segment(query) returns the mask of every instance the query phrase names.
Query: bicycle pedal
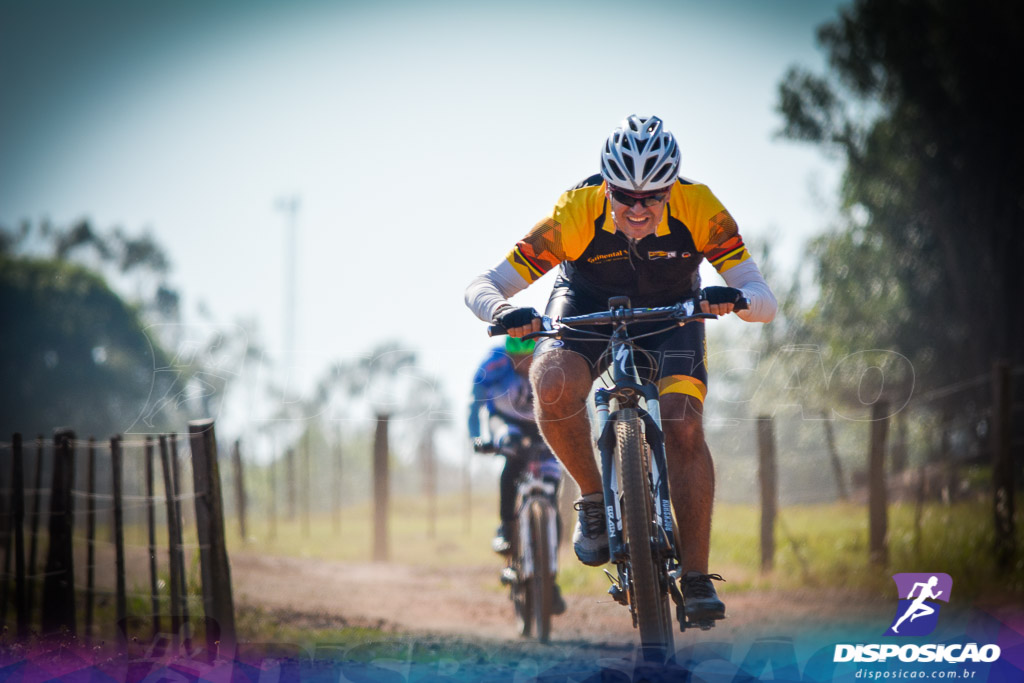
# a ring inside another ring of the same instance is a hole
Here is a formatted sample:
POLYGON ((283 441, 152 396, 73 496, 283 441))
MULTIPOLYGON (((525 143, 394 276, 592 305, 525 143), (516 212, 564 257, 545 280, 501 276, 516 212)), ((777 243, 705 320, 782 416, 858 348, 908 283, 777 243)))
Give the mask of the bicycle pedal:
POLYGON ((696 628, 698 628, 702 631, 707 631, 715 627, 717 619, 699 619, 697 620, 690 620, 685 622, 681 631, 685 632, 685 630, 696 628))

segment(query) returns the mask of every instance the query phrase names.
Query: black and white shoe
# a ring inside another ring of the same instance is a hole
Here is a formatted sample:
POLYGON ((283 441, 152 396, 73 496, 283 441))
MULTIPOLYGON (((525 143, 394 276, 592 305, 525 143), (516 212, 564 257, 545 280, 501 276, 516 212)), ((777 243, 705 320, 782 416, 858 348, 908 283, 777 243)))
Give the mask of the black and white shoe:
POLYGON ((510 553, 511 549, 511 542, 510 542, 506 524, 502 523, 497 529, 494 537, 492 540, 492 550, 496 553, 502 555, 506 555, 510 553))
POLYGON ((584 496, 576 500, 573 508, 578 511, 578 518, 573 537, 574 551, 581 562, 589 566, 601 566, 609 561, 609 544, 604 510, 603 493, 598 492, 584 496))
POLYGON ((705 574, 695 571, 691 571, 683 575, 680 580, 686 617, 688 622, 703 622, 721 619, 725 618, 725 605, 718 596, 712 581, 725 581, 719 574, 705 574))

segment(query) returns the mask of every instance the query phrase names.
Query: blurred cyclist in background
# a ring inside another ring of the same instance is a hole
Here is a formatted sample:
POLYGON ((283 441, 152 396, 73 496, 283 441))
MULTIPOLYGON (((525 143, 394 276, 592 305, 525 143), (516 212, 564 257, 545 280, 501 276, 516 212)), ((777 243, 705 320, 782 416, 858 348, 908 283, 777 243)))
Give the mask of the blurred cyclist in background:
MULTIPOLYGON (((511 551, 511 534, 515 524, 516 484, 528 463, 527 457, 516 457, 508 453, 517 451, 524 437, 529 437, 533 443, 544 443, 535 420, 532 389, 529 378, 535 344, 531 339, 526 341, 513 337, 506 337, 504 346, 495 347, 483 361, 475 374, 468 423, 469 435, 477 452, 495 452, 506 457, 499 488, 499 510, 500 524, 492 541, 492 549, 503 556, 511 551), (486 411, 487 437, 482 436, 481 410, 486 411)), ((549 450, 550 461, 544 463, 545 469, 550 468, 554 479, 561 479, 561 466, 549 450)), ((559 614, 565 611, 565 604, 556 582, 554 613, 559 614)))

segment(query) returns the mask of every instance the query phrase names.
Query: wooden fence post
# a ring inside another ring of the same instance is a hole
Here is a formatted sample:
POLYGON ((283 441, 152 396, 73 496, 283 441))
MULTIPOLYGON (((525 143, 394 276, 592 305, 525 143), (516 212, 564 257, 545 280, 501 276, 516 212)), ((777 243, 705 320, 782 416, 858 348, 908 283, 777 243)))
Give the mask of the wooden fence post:
POLYGON ((993 486, 994 502, 993 506, 995 530, 995 552, 997 564, 1001 571, 1009 571, 1013 566, 1013 562, 1016 552, 1014 516, 1015 512, 1014 487, 1014 471, 1011 450, 1011 412, 1012 396, 1010 366, 1004 359, 994 363, 992 380, 993 388, 992 418, 993 486))
POLYGON ((334 449, 332 487, 332 521, 333 531, 336 536, 341 534, 341 514, 343 474, 343 447, 341 443, 340 429, 337 435, 337 441, 334 449))
POLYGON ((172 469, 172 478, 174 494, 174 514, 176 518, 176 537, 174 541, 177 553, 179 584, 181 622, 183 626, 183 638, 186 651, 191 650, 191 627, 189 619, 188 589, 183 540, 183 528, 184 524, 180 496, 183 488, 177 447, 178 435, 174 434, 170 444, 170 454, 172 469))
POLYGON ((151 615, 152 629, 154 640, 160 632, 158 573, 156 550, 155 512, 154 489, 154 469, 153 465, 154 451, 154 445, 152 436, 148 434, 145 438, 144 453, 144 466, 146 509, 150 579, 151 615))
POLYGON ((388 561, 388 506, 389 502, 388 437, 389 416, 385 414, 378 414, 376 420, 376 426, 373 449, 374 499, 374 520, 373 561, 388 561))
POLYGON ((304 538, 309 538, 311 533, 310 518, 311 498, 312 500, 311 487, 311 453, 310 442, 311 438, 310 431, 307 429, 300 440, 302 467, 302 515, 301 522, 302 534, 304 538))
POLYGON ((269 531, 268 536, 271 541, 276 540, 277 534, 278 512, 277 504, 278 500, 277 471, 281 458, 275 456, 268 465, 270 506, 268 507, 269 521, 269 531))
POLYGON ((17 636, 21 642, 28 637, 29 630, 28 597, 26 587, 25 564, 24 531, 23 525, 25 512, 24 489, 24 464, 22 446, 22 437, 20 433, 13 436, 12 451, 12 519, 14 530, 15 564, 15 580, 17 636))
POLYGON ((168 534, 168 545, 171 625, 173 648, 177 650, 179 642, 180 618, 180 589, 181 581, 178 560, 180 530, 175 508, 176 498, 176 489, 168 451, 167 436, 162 434, 159 438, 159 445, 164 485, 168 534))
POLYGON ((10 587, 10 578, 12 574, 13 552, 13 483, 7 481, 7 477, 13 474, 13 445, 11 451, 11 466, 7 468, 6 448, 0 448, 0 546, 2 546, 4 557, 0 579, 0 623, 6 624, 8 612, 10 587))
POLYGON ((434 454, 433 431, 429 425, 421 438, 420 447, 420 454, 422 470, 422 484, 423 494, 427 502, 427 537, 431 539, 436 538, 437 513, 437 497, 436 464, 434 454))
MULTIPOLYGON (((227 554, 214 424, 212 419, 189 421, 190 442, 192 451, 196 520, 200 550, 203 602, 206 617, 214 621, 219 629, 219 650, 223 656, 234 655, 236 641, 231 577, 227 554)), ((207 631, 207 653, 212 656, 218 648, 208 622, 207 631)))
POLYGON ((285 455, 286 475, 286 486, 287 506, 286 513, 288 521, 294 521, 296 516, 296 483, 295 460, 294 448, 288 448, 285 455))
POLYGON ((42 605, 42 633, 51 634, 63 629, 72 634, 77 633, 72 545, 73 535, 73 518, 72 495, 74 472, 74 432, 69 429, 55 430, 54 441, 56 450, 54 459, 50 503, 49 526, 49 539, 42 605))
POLYGON ((119 435, 110 438, 112 478, 112 503, 115 552, 116 590, 116 612, 118 645, 123 649, 127 643, 127 611, 123 511, 123 496, 122 492, 123 474, 122 447, 119 435))
POLYGON ((869 558, 871 563, 878 566, 888 565, 887 526, 887 489, 885 459, 889 414, 887 401, 879 400, 872 407, 870 434, 869 464, 869 558))
POLYGON ((91 637, 93 624, 95 584, 95 543, 96 521, 96 455, 95 438, 90 436, 88 442, 87 465, 87 494, 86 507, 87 563, 85 621, 84 635, 87 640, 91 637))
POLYGON ((34 606, 34 596, 38 593, 39 579, 37 572, 38 536, 41 514, 43 458, 45 453, 44 448, 44 439, 42 435, 38 435, 36 442, 36 456, 34 480, 32 490, 32 506, 30 528, 30 544, 28 562, 27 577, 30 583, 27 599, 27 609, 30 614, 34 606))
POLYGON ((235 490, 235 500, 240 536, 243 542, 247 540, 246 523, 246 495, 244 483, 244 477, 243 466, 240 449, 240 440, 236 439, 233 445, 232 456, 235 490))
POLYGON ((906 470, 908 465, 907 422, 907 411, 905 408, 897 413, 894 417, 894 435, 891 452, 891 468, 894 473, 902 473, 906 470))
POLYGON ((774 532, 777 509, 777 473, 773 421, 771 417, 763 415, 757 421, 759 462, 759 478, 761 497, 761 572, 767 572, 773 568, 775 545, 774 532))
POLYGON ((836 483, 838 496, 841 501, 847 501, 849 497, 845 482, 844 473, 835 440, 834 429, 832 418, 828 411, 822 410, 823 423, 825 432, 829 455, 834 477, 836 483))

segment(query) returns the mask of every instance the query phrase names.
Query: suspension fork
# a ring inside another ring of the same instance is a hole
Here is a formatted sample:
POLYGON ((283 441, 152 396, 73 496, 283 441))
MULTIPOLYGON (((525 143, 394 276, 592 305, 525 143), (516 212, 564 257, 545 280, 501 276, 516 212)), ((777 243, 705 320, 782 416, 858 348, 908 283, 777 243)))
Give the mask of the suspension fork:
POLYGON ((609 542, 610 560, 614 563, 624 560, 625 550, 622 534, 622 522, 617 479, 617 465, 614 457, 616 438, 613 421, 609 419, 610 405, 613 393, 605 389, 598 389, 595 395, 596 422, 599 436, 597 442, 601 463, 602 482, 604 501, 605 520, 609 542))
POLYGON ((645 427, 645 437, 651 452, 650 464, 652 478, 656 495, 656 514, 661 527, 665 533, 665 538, 660 540, 669 546, 662 549, 671 554, 675 554, 676 546, 667 469, 665 442, 660 409, 659 389, 653 384, 646 384, 641 387, 646 403, 647 411, 640 410, 640 415, 645 427))

